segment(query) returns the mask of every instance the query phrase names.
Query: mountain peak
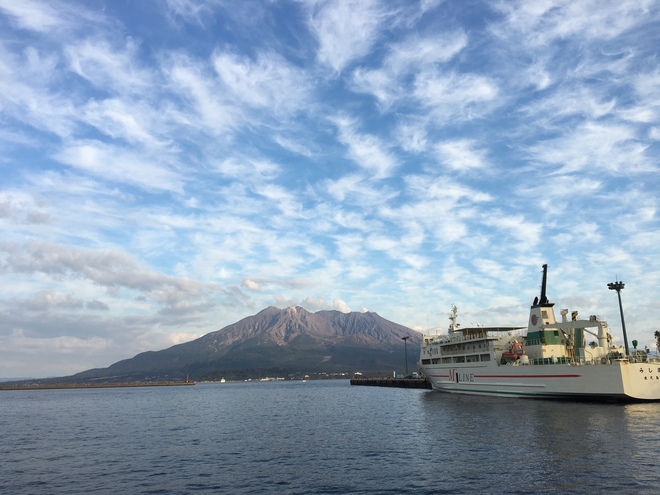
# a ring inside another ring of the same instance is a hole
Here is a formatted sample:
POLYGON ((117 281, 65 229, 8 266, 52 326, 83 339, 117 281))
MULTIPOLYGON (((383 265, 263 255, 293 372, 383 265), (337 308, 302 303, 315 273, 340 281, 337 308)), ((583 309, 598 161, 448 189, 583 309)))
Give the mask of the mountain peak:
POLYGON ((285 311, 292 314, 299 314, 303 313, 305 314, 309 314, 305 309, 300 306, 292 306, 285 308, 285 311))

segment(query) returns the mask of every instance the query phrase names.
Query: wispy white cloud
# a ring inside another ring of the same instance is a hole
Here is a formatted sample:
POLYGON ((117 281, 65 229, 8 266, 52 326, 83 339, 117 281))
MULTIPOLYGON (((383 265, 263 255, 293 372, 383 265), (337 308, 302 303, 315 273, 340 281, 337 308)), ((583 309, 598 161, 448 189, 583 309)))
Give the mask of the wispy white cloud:
POLYGON ((568 120, 576 118, 595 120, 611 115, 617 107, 617 102, 615 98, 609 97, 604 100, 593 90, 583 87, 560 89, 548 97, 542 97, 527 106, 521 108, 521 111, 533 118, 536 125, 548 128, 558 128, 568 120))
POLYGON ((254 108, 265 109, 278 115, 285 115, 297 110, 306 106, 308 99, 307 94, 310 86, 304 71, 287 62, 283 57, 275 53, 261 53, 255 61, 242 57, 230 52, 215 52, 212 62, 215 70, 229 94, 223 97, 238 100, 254 108))
POLYGON ((14 2, 10 0, 3 0, 0 4, 0 9, 14 21, 20 27, 26 29, 43 32, 49 31, 55 27, 61 26, 65 22, 61 12, 57 5, 45 4, 35 1, 27 0, 23 2, 14 2))
POLYGON ((349 198, 356 205, 371 206, 384 203, 399 195, 397 192, 386 187, 379 187, 362 175, 353 174, 344 176, 336 180, 325 179, 321 184, 323 190, 335 200, 341 202, 349 198))
POLYGON ((248 157, 235 156, 217 164, 217 170, 222 174, 233 179, 242 179, 247 183, 257 183, 275 178, 281 171, 281 167, 271 161, 264 159, 256 159, 248 157))
POLYGON ((460 171, 466 171, 483 168, 487 166, 486 155, 485 151, 474 149, 476 143, 472 140, 464 139, 443 142, 436 145, 436 153, 440 161, 447 167, 453 170, 460 171))
POLYGON ((388 18, 388 14, 378 1, 372 0, 356 0, 342 1, 331 0, 317 4, 311 13, 310 26, 318 41, 318 58, 321 63, 328 66, 337 73, 342 72, 347 65, 367 55, 370 51, 382 29, 383 23, 388 18))
POLYGON ((114 94, 143 94, 154 87, 155 80, 151 70, 141 67, 138 61, 140 47, 134 40, 128 39, 125 44, 117 46, 103 39, 88 39, 81 43, 73 44, 66 47, 65 52, 70 69, 75 74, 83 78, 95 87, 114 94))
POLYGON ((186 110, 177 112, 175 117, 181 125, 213 135, 218 135, 232 130, 237 120, 241 118, 240 109, 234 104, 216 96, 221 93, 222 88, 217 80, 203 63, 183 54, 174 54, 170 59, 163 63, 163 68, 171 85, 172 91, 183 99, 186 110))
POLYGON ((391 175, 397 165, 396 158, 389 150, 388 144, 382 141, 379 137, 358 132, 354 121, 347 117, 339 117, 333 120, 338 127, 339 140, 347 146, 348 157, 351 159, 374 178, 377 179, 385 178, 391 175))
POLYGON ((521 182, 517 188, 516 194, 530 202, 538 204, 540 211, 544 212, 544 216, 548 215, 560 217, 572 211, 574 216, 581 203, 583 197, 591 198, 597 196, 602 191, 603 185, 602 180, 575 175, 552 175, 551 180, 553 187, 547 187, 546 175, 536 175, 535 177, 521 182))
POLYGON ((582 2, 573 2, 569 0, 551 0, 543 2, 527 2, 520 0, 513 2, 501 2, 494 5, 506 16, 507 22, 500 27, 520 32, 525 34, 524 44, 533 47, 546 47, 556 40, 577 36, 588 39, 612 39, 638 24, 640 19, 647 15, 652 8, 654 2, 650 0, 615 2, 617 1, 600 2, 593 0, 582 2))
POLYGON ((296 154, 302 155, 309 158, 313 158, 317 153, 314 149, 310 147, 308 143, 299 142, 280 135, 277 135, 272 139, 283 148, 292 152, 296 154))
POLYGON ((499 91, 496 81, 478 74, 462 74, 452 73, 448 75, 433 71, 428 71, 417 76, 414 86, 413 94, 419 104, 428 109, 434 119, 445 126, 451 122, 470 120, 482 117, 499 104, 497 99, 499 91))
POLYGON ((286 216, 291 217, 301 217, 301 212, 302 208, 295 195, 291 193, 283 187, 271 184, 270 184, 257 188, 256 192, 267 199, 271 203, 276 205, 279 210, 286 216))
POLYGON ((165 155, 155 156, 148 156, 98 141, 84 141, 82 142, 71 142, 69 146, 63 149, 54 156, 61 163, 77 168, 92 175, 115 182, 136 185, 143 188, 178 192, 182 191, 182 181, 177 173, 158 163, 166 160, 165 155))
POLYGON ((0 87, 0 96, 6 118, 11 118, 22 124, 26 124, 35 128, 61 136, 66 136, 72 133, 74 125, 72 117, 75 113, 73 104, 63 95, 56 91, 48 92, 51 84, 52 71, 57 65, 58 61, 57 57, 39 52, 33 48, 28 48, 22 53, 9 53, 0 45, 0 74, 4 82, 0 87))
POLYGON ((482 220, 484 224, 495 229, 498 233, 498 243, 503 251, 528 251, 535 248, 542 240, 543 225, 540 222, 526 219, 523 215, 508 215, 498 209, 485 214, 482 220))
POLYGON ((166 0, 165 2, 170 16, 176 19, 182 19, 189 22, 203 26, 206 16, 210 15, 212 10, 209 5, 200 3, 192 0, 166 0))
POLYGON ((589 123, 578 127, 569 134, 534 145, 530 149, 531 156, 538 162, 556 165, 560 174, 579 172, 593 173, 602 172, 617 174, 630 174, 653 171, 657 168, 648 159, 645 153, 647 146, 638 139, 634 129, 621 125, 612 125, 596 123, 589 123))
POLYGON ((410 77, 426 72, 428 67, 446 63, 459 54, 467 45, 467 36, 462 32, 424 38, 414 37, 397 44, 390 45, 389 50, 382 63, 381 67, 377 69, 358 68, 353 72, 352 81, 355 90, 372 94, 379 102, 382 107, 387 108, 399 99, 405 98, 410 91, 410 77))

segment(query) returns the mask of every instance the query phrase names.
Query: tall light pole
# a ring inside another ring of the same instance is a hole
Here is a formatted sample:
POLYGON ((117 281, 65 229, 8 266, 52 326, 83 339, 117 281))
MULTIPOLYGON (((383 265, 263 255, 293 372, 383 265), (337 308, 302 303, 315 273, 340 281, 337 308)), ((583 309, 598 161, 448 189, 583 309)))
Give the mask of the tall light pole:
POLYGON ((622 305, 620 291, 625 288, 625 284, 621 281, 615 281, 617 282, 607 284, 609 289, 617 292, 620 311, 621 320, 624 340, 626 356, 630 355, 629 354, 629 349, 626 330, 622 305))
POLYGON ((405 336, 401 338, 404 342, 405 365, 405 374, 406 378, 408 374, 408 370, 407 351, 407 341, 409 338, 409 336, 405 336))

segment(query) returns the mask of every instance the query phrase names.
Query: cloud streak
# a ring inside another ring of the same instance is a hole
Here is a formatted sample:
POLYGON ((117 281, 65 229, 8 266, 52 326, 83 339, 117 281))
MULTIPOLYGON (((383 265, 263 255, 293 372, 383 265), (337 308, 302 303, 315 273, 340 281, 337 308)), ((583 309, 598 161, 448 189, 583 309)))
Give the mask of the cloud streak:
MULTIPOLYGON (((67 246, 31 240, 23 244, 0 244, 0 251, 6 255, 0 266, 1 271, 28 274, 43 274, 53 279, 82 278, 111 291, 123 288, 137 291, 157 302, 169 305, 177 305, 184 301, 205 297, 205 293, 212 290, 212 286, 186 278, 169 276, 142 268, 138 264, 136 260, 120 251, 100 251, 77 248, 73 249, 67 246)), ((53 300, 53 295, 41 293, 42 298, 53 300)), ((82 302, 75 302, 81 308, 82 302)), ((62 301, 72 301, 69 297, 62 301)))

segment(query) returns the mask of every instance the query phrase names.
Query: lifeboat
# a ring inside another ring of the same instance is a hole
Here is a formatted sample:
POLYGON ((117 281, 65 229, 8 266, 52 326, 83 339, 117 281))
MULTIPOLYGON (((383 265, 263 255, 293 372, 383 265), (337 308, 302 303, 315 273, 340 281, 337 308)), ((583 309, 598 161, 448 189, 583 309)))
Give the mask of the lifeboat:
POLYGON ((519 360, 521 356, 525 354, 523 344, 519 342, 514 341, 511 345, 508 351, 503 352, 503 357, 508 361, 515 361, 519 360))

